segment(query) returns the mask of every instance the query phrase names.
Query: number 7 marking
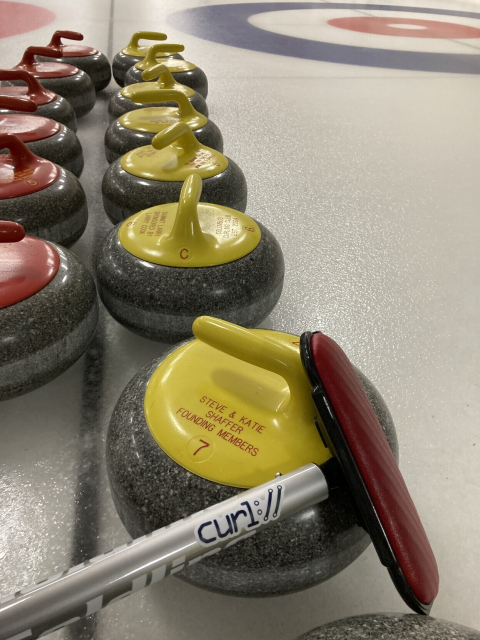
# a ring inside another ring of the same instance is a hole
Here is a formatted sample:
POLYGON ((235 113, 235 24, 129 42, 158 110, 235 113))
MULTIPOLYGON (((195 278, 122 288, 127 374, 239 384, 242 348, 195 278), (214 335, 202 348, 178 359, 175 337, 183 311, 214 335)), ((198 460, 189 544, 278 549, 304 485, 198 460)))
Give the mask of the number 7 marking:
POLYGON ((206 442, 201 439, 200 438, 200 442, 204 443, 203 444, 203 446, 199 447, 194 453, 193 455, 195 455, 202 449, 210 446, 210 443, 206 442))

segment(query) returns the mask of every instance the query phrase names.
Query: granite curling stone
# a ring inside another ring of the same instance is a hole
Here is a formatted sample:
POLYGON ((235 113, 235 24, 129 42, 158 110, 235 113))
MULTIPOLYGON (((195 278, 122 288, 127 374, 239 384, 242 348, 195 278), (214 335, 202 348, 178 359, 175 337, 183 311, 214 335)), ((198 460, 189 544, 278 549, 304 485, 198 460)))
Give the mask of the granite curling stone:
POLYGON ((98 318, 98 305, 94 281, 89 272, 73 254, 59 246, 30 236, 26 236, 22 226, 11 222, 0 222, 0 325, 2 329, 2 339, 0 343, 0 401, 24 394, 47 383, 67 369, 83 354, 94 334, 98 318))
POLYGON ((156 82, 144 82, 126 86, 122 89, 110 99, 108 110, 110 119, 113 120, 130 111, 143 108, 147 106, 152 107, 157 107, 175 106, 175 102, 169 102, 163 103, 160 99, 162 95, 159 92, 165 89, 182 91, 185 94, 191 103, 194 109, 208 118, 208 108, 205 99, 191 88, 176 82, 168 69, 163 64, 158 66, 143 74, 144 79, 154 80, 157 78, 156 82))
MULTIPOLYGON (((43 87, 62 96, 70 103, 74 110, 77 118, 83 117, 92 110, 95 104, 96 96, 95 88, 90 78, 85 72, 70 64, 54 62, 36 62, 35 56, 58 58, 62 55, 61 49, 54 47, 33 47, 26 49, 21 61, 13 69, 25 70, 32 73, 43 87)), ((16 85, 19 81, 12 81, 7 84, 16 85)))
MULTIPOLYGON (((33 101, 37 107, 36 115, 47 117, 64 125, 76 133, 77 127, 77 122, 75 112, 70 103, 61 96, 44 88, 30 72, 21 70, 0 70, 0 81, 18 81, 26 83, 27 86, 4 86, 0 87, 0 97, 14 97, 27 98, 33 101)), ((6 109, 0 109, 0 113, 21 113, 17 111, 6 109)))
POLYGON ((62 62, 70 64, 85 72, 90 78, 97 92, 101 91, 107 87, 111 79, 111 68, 107 57, 96 49, 83 45, 62 44, 62 39, 82 41, 84 37, 81 33, 71 31, 59 30, 54 33, 50 42, 47 46, 55 47, 61 50, 61 57, 55 57, 37 56, 37 61, 49 61, 62 62))
POLYGON ((169 203, 178 202, 183 183, 190 173, 197 173, 204 180, 201 201, 221 205, 244 212, 247 201, 247 185, 241 169, 231 160, 219 152, 200 144, 187 124, 180 122, 166 129, 154 137, 151 146, 140 147, 126 154, 111 164, 105 173, 102 185, 103 206, 107 215, 114 225, 142 209, 169 203))
POLYGON ((195 110, 185 94, 175 90, 161 90, 152 92, 156 99, 163 99, 167 102, 177 103, 179 108, 167 107, 148 107, 125 113, 112 123, 107 130, 104 138, 106 158, 110 163, 132 150, 139 147, 151 144, 154 136, 173 124, 184 121, 191 129, 195 137, 200 143, 217 151, 223 152, 223 137, 217 125, 195 110))
POLYGON ((144 81, 143 73, 155 67, 160 63, 166 66, 170 71, 174 79, 178 82, 189 87, 201 95, 206 99, 208 92, 208 82, 205 73, 198 67, 194 64, 185 60, 179 60, 164 58, 157 58, 160 48, 165 45, 154 45, 150 49, 143 61, 137 63, 129 69, 125 75, 125 85, 140 83, 144 81))
MULTIPOLYGON (((197 338, 173 348, 143 368, 126 387, 113 412, 107 436, 107 464, 112 496, 122 522, 132 537, 138 537, 236 495, 242 491, 312 462, 321 464, 330 458, 315 425, 320 419, 311 395, 311 387, 301 361, 298 336, 267 330, 248 330, 214 318, 201 317, 195 321, 193 329, 197 338), (273 343, 276 357, 265 359, 273 343), (259 335, 265 342, 265 348, 257 348, 259 335)), ((357 525, 347 489, 340 488, 331 492, 328 500, 277 523, 234 546, 190 566, 176 575, 196 586, 228 595, 261 597, 281 595, 311 587, 332 577, 349 565, 368 547, 371 538, 357 525)), ((357 369, 357 374, 396 457, 398 449, 393 421, 381 396, 369 380, 357 369)))
POLYGON ((85 193, 78 179, 69 171, 34 154, 17 136, 10 134, 0 134, 0 150, 9 149, 9 155, 0 154, 0 219, 20 223, 28 234, 69 247, 77 241, 85 230, 88 219, 88 213, 85 193))
POLYGON ((480 640, 480 632, 465 626, 439 619, 411 614, 389 613, 380 613, 355 616, 333 622, 317 628, 301 636, 296 640, 480 640))
MULTIPOLYGON (((135 64, 143 60, 148 52, 150 45, 140 45, 139 40, 158 41, 166 41, 167 35, 163 33, 150 31, 139 31, 134 33, 128 45, 114 56, 112 67, 113 76, 115 80, 120 87, 124 87, 125 76, 126 72, 135 64)), ((178 59, 184 59, 178 52, 166 50, 165 57, 170 57, 178 59)))
POLYGON ((248 216, 232 209, 210 204, 198 204, 202 189, 202 180, 197 174, 191 174, 184 183, 179 202, 155 207, 139 212, 112 230, 104 240, 96 265, 96 273, 100 297, 113 317, 129 329, 147 338, 170 343, 192 336, 192 322, 200 315, 213 315, 247 327, 257 326, 273 309, 281 295, 284 277, 284 263, 281 248, 271 232, 248 216))
POLYGON ((65 126, 51 119, 35 115, 26 115, 26 112, 35 112, 37 108, 33 101, 25 97, 12 97, 0 95, 0 109, 15 110, 21 113, 0 113, 0 134, 10 133, 19 137, 34 154, 53 162, 72 172, 78 178, 83 170, 84 162, 82 147, 76 134, 65 126))

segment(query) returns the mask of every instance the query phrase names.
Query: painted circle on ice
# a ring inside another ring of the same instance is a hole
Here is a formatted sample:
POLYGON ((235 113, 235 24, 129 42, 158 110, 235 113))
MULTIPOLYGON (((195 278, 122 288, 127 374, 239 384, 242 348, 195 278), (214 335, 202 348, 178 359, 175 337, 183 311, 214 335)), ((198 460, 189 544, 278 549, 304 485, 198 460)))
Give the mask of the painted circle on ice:
POLYGON ((336 18, 328 21, 329 25, 346 30, 387 36, 408 37, 458 39, 471 39, 480 38, 480 28, 448 22, 402 18, 391 18, 371 16, 363 16, 355 17, 336 18))
MULTIPOLYGON (((360 46, 320 41, 271 32, 251 24, 249 20, 261 13, 308 10, 371 11, 392 12, 393 18, 395 12, 461 18, 480 21, 480 12, 474 12, 420 7, 377 5, 352 3, 329 2, 257 2, 253 3, 224 4, 196 7, 176 12, 167 17, 168 24, 181 31, 217 43, 267 53, 305 59, 361 66, 408 70, 471 74, 480 74, 480 55, 473 53, 442 53, 430 51, 412 51, 360 46)), ((418 29, 418 25, 411 25, 409 36, 418 29)), ((406 17, 402 17, 402 24, 407 24, 406 17)), ((387 24, 394 24, 391 18, 387 24)))
POLYGON ((0 21, 0 38, 4 38, 36 30, 49 24, 56 19, 56 15, 52 11, 36 5, 0 0, 0 14, 2 18, 0 21))

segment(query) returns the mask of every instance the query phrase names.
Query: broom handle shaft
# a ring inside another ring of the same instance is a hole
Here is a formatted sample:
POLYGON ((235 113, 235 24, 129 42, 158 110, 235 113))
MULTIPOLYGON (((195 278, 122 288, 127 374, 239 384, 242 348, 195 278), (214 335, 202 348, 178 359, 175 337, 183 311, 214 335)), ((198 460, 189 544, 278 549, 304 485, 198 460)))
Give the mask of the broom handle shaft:
POLYGON ((0 640, 18 640, 38 638, 100 610, 107 605, 117 601, 146 586, 152 584, 232 545, 269 525, 314 505, 328 498, 328 487, 322 471, 313 463, 301 468, 238 495, 152 533, 135 540, 35 585, 0 600, 0 640))

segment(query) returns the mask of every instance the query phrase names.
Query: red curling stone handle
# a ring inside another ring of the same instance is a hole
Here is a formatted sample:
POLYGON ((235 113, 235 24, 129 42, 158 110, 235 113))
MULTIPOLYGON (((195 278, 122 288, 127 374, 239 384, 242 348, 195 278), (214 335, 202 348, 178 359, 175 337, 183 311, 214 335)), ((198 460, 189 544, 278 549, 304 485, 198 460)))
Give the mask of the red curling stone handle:
POLYGON ((6 96, 0 95, 0 109, 5 109, 26 112, 35 112, 37 108, 35 102, 26 96, 6 96))
POLYGON ((50 46, 31 46, 26 49, 22 58, 19 64, 22 65, 31 65, 36 64, 35 55, 38 55, 57 58, 62 57, 62 51, 57 47, 48 45, 50 46))
POLYGON ((37 100, 44 99, 48 102, 56 95, 55 93, 45 89, 35 77, 34 75, 26 70, 15 68, 13 69, 0 69, 0 81, 13 81, 17 80, 25 82, 27 86, 27 95, 37 100))
POLYGON ((3 134, 0 134, 0 150, 7 148, 15 166, 15 171, 19 172, 29 167, 37 161, 38 157, 16 136, 12 134, 7 133, 3 134))
POLYGON ((0 243, 9 243, 18 242, 22 240, 25 236, 25 230, 21 224, 9 221, 0 221, 0 243))
POLYGON ((53 35, 50 42, 48 46, 57 47, 64 45, 61 41, 62 37, 63 38, 71 40, 82 41, 84 38, 83 34, 74 31, 64 30, 57 30, 53 35))

